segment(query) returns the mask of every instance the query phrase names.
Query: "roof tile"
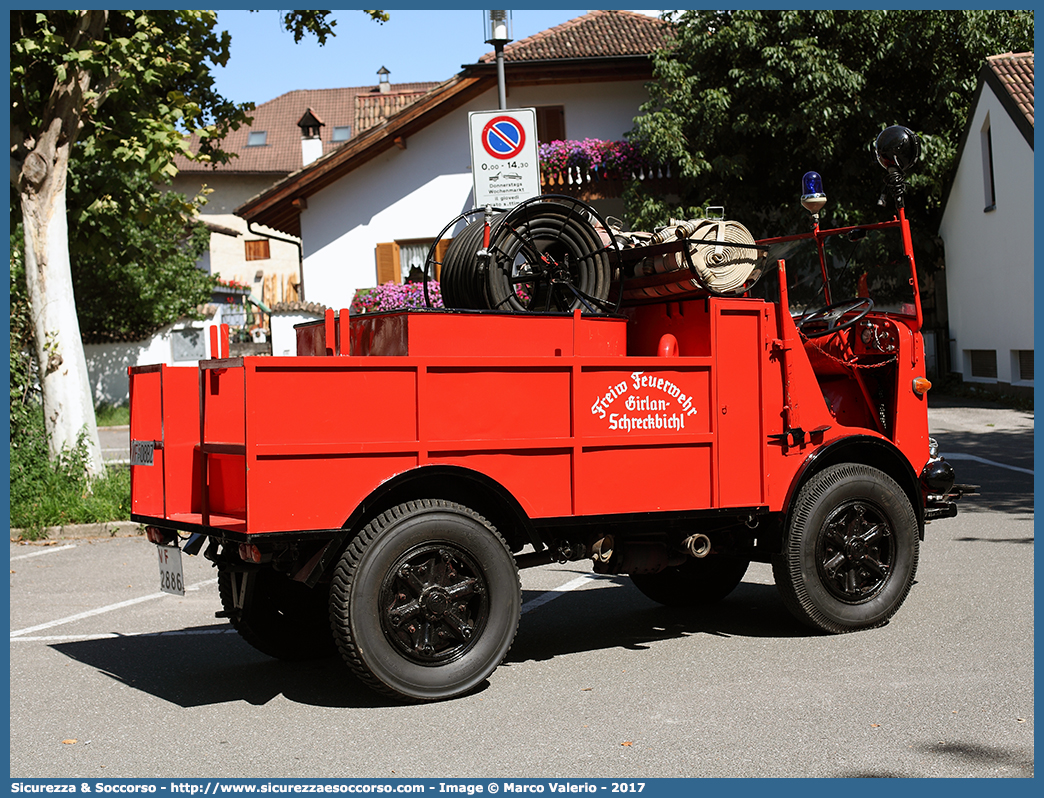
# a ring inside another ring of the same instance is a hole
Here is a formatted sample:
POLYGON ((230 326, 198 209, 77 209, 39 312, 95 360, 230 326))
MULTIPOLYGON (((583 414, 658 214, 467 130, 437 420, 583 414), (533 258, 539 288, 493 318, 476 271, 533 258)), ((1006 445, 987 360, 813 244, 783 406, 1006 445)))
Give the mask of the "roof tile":
POLYGON ((294 90, 259 105, 252 111, 253 123, 230 133, 223 142, 225 150, 239 154, 227 164, 212 165, 190 161, 182 156, 176 157, 176 166, 184 173, 207 173, 270 174, 285 175, 302 168, 301 133, 297 123, 308 111, 324 124, 319 130, 325 153, 344 143, 331 141, 334 127, 349 126, 353 137, 402 109, 440 84, 436 82, 394 84, 390 92, 382 93, 377 86, 312 90, 294 90), (260 146, 247 146, 250 131, 267 133, 265 144, 260 146), (356 118, 360 106, 364 109, 361 117, 356 118))
POLYGON ((987 62, 992 70, 1008 90, 1019 109, 1026 117, 1030 124, 1034 125, 1034 53, 1028 52, 1016 54, 1010 52, 988 57, 987 62))
MULTIPOLYGON (((534 61, 552 59, 593 58, 635 55, 649 55, 666 44, 670 35, 670 25, 657 18, 630 11, 610 10, 595 10, 504 47, 504 58, 506 62, 534 61)), ((479 58, 480 64, 495 61, 495 54, 491 52, 479 58)))

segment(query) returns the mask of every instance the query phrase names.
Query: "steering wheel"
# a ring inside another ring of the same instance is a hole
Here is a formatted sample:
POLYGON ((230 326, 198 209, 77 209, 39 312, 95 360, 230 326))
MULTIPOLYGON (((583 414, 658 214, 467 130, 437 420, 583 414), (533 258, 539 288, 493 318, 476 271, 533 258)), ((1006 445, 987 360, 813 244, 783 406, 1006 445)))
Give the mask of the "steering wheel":
POLYGON ((797 323, 798 330, 808 338, 815 338, 824 337, 853 326, 865 317, 875 305, 870 297, 860 297, 853 299, 836 302, 802 316, 797 323), (840 320, 845 314, 856 312, 855 316, 842 322, 840 320), (825 323, 824 329, 809 330, 805 329, 825 323))

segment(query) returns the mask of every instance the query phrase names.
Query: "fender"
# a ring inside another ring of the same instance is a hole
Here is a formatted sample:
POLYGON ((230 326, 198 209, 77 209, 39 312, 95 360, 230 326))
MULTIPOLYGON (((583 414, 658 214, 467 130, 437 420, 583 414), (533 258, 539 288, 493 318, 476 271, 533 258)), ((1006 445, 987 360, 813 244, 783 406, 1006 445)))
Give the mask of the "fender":
POLYGON ((536 551, 544 550, 544 542, 519 502, 503 485, 482 473, 455 465, 424 465, 401 473, 381 484, 360 503, 346 520, 341 529, 293 578, 314 586, 328 569, 333 567, 356 531, 371 518, 402 502, 423 498, 436 498, 457 502, 481 514, 494 523, 515 552, 530 542, 536 551), (504 520, 510 520, 512 526, 503 530, 504 520))
POLYGON ((902 451, 887 439, 868 435, 856 435, 836 439, 820 447, 805 460, 792 481, 785 499, 785 524, 789 524, 793 503, 801 487, 816 473, 829 466, 845 462, 859 463, 877 468, 887 474, 898 483, 910 500, 918 521, 919 535, 923 541, 925 520, 924 502, 921 496, 918 476, 902 451))

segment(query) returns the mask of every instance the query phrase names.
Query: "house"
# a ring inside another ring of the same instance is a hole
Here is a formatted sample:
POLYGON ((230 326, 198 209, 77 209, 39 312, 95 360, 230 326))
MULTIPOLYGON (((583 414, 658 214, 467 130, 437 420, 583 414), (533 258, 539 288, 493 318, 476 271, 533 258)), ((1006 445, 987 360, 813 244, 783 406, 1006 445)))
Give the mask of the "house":
MULTIPOLYGON (((441 230, 459 214, 473 207, 468 112, 498 109, 496 58, 491 52, 400 111, 242 203, 234 212, 252 226, 261 225, 302 240, 304 298, 334 307, 348 307, 356 290, 371 287, 388 279, 401 280, 425 260, 428 249, 441 230)), ((646 85, 652 76, 652 54, 667 43, 669 26, 654 17, 628 11, 592 11, 562 24, 504 47, 508 108, 536 108, 539 141, 624 138, 647 95, 646 85)), ((588 195, 602 215, 619 215, 623 207, 619 197, 588 195)))
POLYGON ((939 232, 944 242, 951 367, 965 382, 986 384, 1002 391, 1031 392, 1033 387, 1034 253, 1034 59, 1033 53, 1006 54, 989 57, 980 74, 967 125, 959 143, 957 172, 944 200, 944 210, 939 232))
POLYGON ((225 280, 251 285, 254 298, 269 305, 300 299, 300 240, 259 225, 250 225, 232 212, 238 205, 321 156, 347 142, 423 96, 438 83, 390 84, 388 70, 381 66, 379 85, 363 87, 292 91, 261 104, 252 113, 252 123, 228 134, 221 146, 236 155, 228 163, 214 165, 196 162, 179 155, 175 162, 179 170, 172 189, 193 197, 205 184, 212 192, 200 215, 211 231, 210 248, 200 266, 225 280))

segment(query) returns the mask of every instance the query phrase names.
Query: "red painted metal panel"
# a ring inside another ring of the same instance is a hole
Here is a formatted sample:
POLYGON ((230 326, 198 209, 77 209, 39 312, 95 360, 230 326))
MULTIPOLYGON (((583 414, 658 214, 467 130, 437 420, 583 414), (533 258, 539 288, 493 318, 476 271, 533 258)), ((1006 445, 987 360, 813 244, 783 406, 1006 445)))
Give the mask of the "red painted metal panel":
POLYGON ((715 316, 715 335, 718 342, 726 342, 716 362, 716 378, 717 398, 715 410, 717 433, 720 506, 756 506, 764 503, 764 445, 766 440, 762 426, 762 357, 764 342, 761 325, 762 314, 760 308, 748 302, 719 303, 715 316))
POLYGON ((351 513, 364 498, 392 475, 407 471, 417 466, 417 456, 411 453, 297 456, 287 453, 283 455, 258 457, 251 461, 249 473, 250 488, 246 532, 251 533, 305 529, 328 529, 341 527, 351 513))
POLYGON ((571 469, 572 451, 552 448, 486 452, 443 452, 431 455, 430 462, 446 465, 455 465, 475 470, 488 476, 508 488, 531 518, 567 516, 572 512, 571 469))
POLYGON ((415 366, 405 366, 400 359, 377 368, 376 361, 339 358, 310 359, 298 358, 249 358, 246 362, 251 371, 249 428, 256 446, 282 446, 287 453, 316 453, 315 446, 321 446, 331 453, 347 453, 355 443, 417 441, 417 379, 415 366))
POLYGON ((658 444, 654 445, 585 449, 582 454, 577 483, 576 515, 684 510, 712 507, 712 484, 714 477, 713 447, 708 444, 685 446, 658 444))
MULTIPOLYGON (((151 369, 129 369, 129 388, 132 411, 130 417, 130 438, 133 450, 135 443, 146 441, 163 441, 162 373, 159 366, 151 369)), ((153 465, 131 466, 132 513, 161 516, 164 512, 164 502, 162 450, 153 453, 153 465)))
POLYGON ((609 437, 656 436, 677 443, 687 435, 712 432, 710 408, 711 368, 709 360, 666 359, 629 359, 623 367, 608 368, 589 366, 580 371, 578 390, 579 408, 576 423, 577 434, 586 437, 609 437))
POLYGON ((129 374, 131 401, 130 438, 132 442, 154 442, 153 465, 131 465, 132 514, 162 517, 171 513, 189 511, 197 498, 198 456, 193 449, 199 440, 198 389, 198 371, 194 369, 157 365, 131 368, 129 374))
POLYGON ((434 442, 480 440, 496 443, 504 439, 561 439, 567 443, 571 433, 571 372, 566 365, 555 368, 499 368, 476 364, 475 366, 446 369, 434 367, 428 369, 425 404, 422 409, 428 439, 434 442))

